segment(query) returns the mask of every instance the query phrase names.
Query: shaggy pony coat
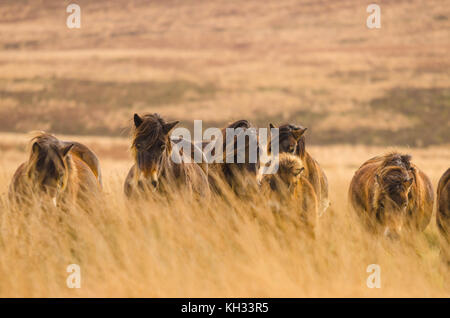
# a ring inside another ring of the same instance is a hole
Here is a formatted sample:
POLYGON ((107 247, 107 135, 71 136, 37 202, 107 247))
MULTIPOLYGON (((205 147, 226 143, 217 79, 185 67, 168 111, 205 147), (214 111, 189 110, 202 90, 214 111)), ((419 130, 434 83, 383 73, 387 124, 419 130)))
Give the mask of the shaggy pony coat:
MULTIPOLYGON (((257 190, 257 185, 256 181, 259 165, 259 152, 258 137, 255 130, 248 130, 254 127, 246 120, 237 120, 221 130, 223 139, 222 144, 218 146, 222 148, 222 163, 215 162, 209 164, 209 181, 214 192, 220 194, 225 195, 227 187, 231 188, 234 193, 239 196, 245 198, 253 192, 257 190), (234 129, 236 133, 232 141, 227 146, 227 129, 234 129), (252 159, 250 153, 251 150, 250 145, 255 145, 256 149, 255 158, 252 159), (245 159, 243 163, 238 163, 238 153, 245 159), (244 143, 238 143, 239 139, 244 140, 244 143)), ((202 145, 203 151, 210 142, 203 142, 202 145)), ((212 155, 216 155, 213 150, 212 155)))
POLYGON ((98 158, 90 149, 81 143, 59 140, 53 135, 42 132, 30 140, 30 151, 28 160, 20 165, 14 173, 9 189, 9 197, 14 204, 23 205, 31 205, 37 201, 52 201, 55 205, 79 203, 84 202, 101 191, 101 172, 98 158))
POLYGON ((432 185, 428 177, 415 165, 411 161, 411 156, 393 153, 382 156, 375 157, 365 162, 355 173, 352 179, 349 190, 349 199, 350 205, 357 214, 369 228, 375 231, 384 231, 384 234, 397 236, 403 227, 415 230, 422 231, 426 228, 430 221, 432 213, 434 199, 432 185))
POLYGON ((271 201, 288 208, 288 210, 292 211, 299 217, 301 222, 314 234, 316 229, 319 206, 317 196, 313 187, 309 181, 304 175, 305 168, 302 162, 297 156, 282 152, 279 156, 279 163, 278 170, 273 174, 268 174, 261 176, 261 186, 263 195, 269 197, 271 201))
POLYGON ((182 159, 183 154, 180 154, 176 164, 172 159, 172 143, 170 137, 170 132, 179 122, 167 122, 156 113, 141 116, 134 114, 134 128, 132 132, 132 144, 131 148, 135 163, 130 169, 124 184, 124 192, 127 197, 155 192, 169 194, 175 189, 182 189, 193 195, 198 195, 203 198, 207 198, 210 195, 207 175, 199 164, 191 162, 189 163, 182 159))
MULTIPOLYGON (((291 124, 285 124, 278 127, 279 131, 279 153, 290 153, 299 157, 303 163, 304 169, 303 175, 311 184, 317 196, 319 204, 319 215, 323 215, 328 208, 330 204, 328 192, 328 180, 324 171, 317 161, 306 151, 306 139, 304 135, 307 129, 302 127, 291 124)), ((268 148, 268 152, 271 153, 271 141, 269 141, 268 148)), ((269 124, 269 128, 276 128, 273 124, 269 124)))

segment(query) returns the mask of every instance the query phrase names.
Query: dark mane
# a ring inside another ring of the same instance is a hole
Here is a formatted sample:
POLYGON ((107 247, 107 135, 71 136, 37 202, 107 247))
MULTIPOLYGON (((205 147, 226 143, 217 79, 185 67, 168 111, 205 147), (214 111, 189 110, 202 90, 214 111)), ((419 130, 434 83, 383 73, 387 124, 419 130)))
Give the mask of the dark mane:
MULTIPOLYGON (((226 151, 227 141, 226 129, 228 128, 237 129, 241 128, 244 131, 241 133, 245 133, 246 130, 253 127, 248 120, 239 120, 237 121, 232 123, 222 129, 223 140, 223 144, 224 162, 225 160, 227 155, 226 151)), ((246 136, 245 149, 238 149, 238 147, 237 140, 238 140, 237 136, 235 136, 233 145, 234 153, 228 155, 234 155, 235 157, 234 163, 237 159, 236 157, 238 152, 241 151, 245 151, 246 156, 248 155, 250 142, 249 141, 250 136, 246 136)), ((251 134, 253 138, 257 138, 256 133, 255 135, 251 134)))
POLYGON ((413 173, 410 160, 411 160, 411 155, 404 155, 394 152, 384 156, 384 160, 383 160, 378 168, 378 173, 385 183, 390 185, 394 185, 402 182, 414 174, 413 173))
POLYGON ((29 146, 30 150, 30 154, 28 162, 26 166, 26 175, 31 178, 38 178, 37 182, 43 182, 49 179, 58 180, 62 177, 62 189, 65 189, 67 185, 68 175, 69 172, 73 167, 71 156, 65 156, 64 152, 64 148, 70 151, 72 145, 66 146, 58 139, 53 135, 43 132, 38 132, 30 141, 29 146), (65 173, 60 172, 65 170, 65 173))
POLYGON ((165 143, 166 142, 165 135, 163 131, 163 125, 168 124, 159 114, 156 113, 152 114, 146 114, 141 117, 143 121, 138 127, 134 127, 132 134, 132 148, 135 148, 138 138, 145 138, 150 144, 154 144, 155 142, 159 140, 165 143))
POLYGON ((411 162, 410 162, 412 158, 411 155, 405 154, 400 154, 396 152, 392 152, 394 153, 387 154, 381 164, 381 169, 386 167, 395 166, 401 167, 407 170, 411 170, 411 162))
POLYGON ((51 146, 56 146, 60 145, 60 141, 54 136, 48 133, 42 132, 36 132, 34 136, 30 141, 29 145, 31 146, 35 143, 37 143, 44 148, 47 148, 51 146))
POLYGON ((238 128, 242 128, 247 129, 251 127, 253 127, 252 126, 249 121, 245 120, 239 120, 229 124, 225 129, 224 127, 223 131, 227 128, 234 128, 234 129, 238 128))
POLYGON ((280 125, 278 128, 279 128, 280 134, 285 133, 289 133, 293 130, 302 129, 303 127, 296 125, 287 123, 287 124, 280 125))
POLYGON ((62 143, 54 136, 50 134, 43 132, 39 132, 30 140, 29 147, 30 154, 29 163, 31 169, 41 169, 43 164, 44 160, 59 161, 62 165, 66 165, 63 159, 58 152, 58 148, 62 143), (36 143, 41 150, 37 153, 33 151, 33 147, 36 143))

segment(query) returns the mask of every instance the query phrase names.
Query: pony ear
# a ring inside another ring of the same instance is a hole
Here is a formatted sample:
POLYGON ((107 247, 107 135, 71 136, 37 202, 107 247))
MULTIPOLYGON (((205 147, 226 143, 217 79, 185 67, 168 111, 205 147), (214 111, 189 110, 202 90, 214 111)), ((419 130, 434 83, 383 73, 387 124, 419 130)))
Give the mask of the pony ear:
POLYGON ((163 129, 164 133, 167 134, 180 122, 178 121, 174 121, 166 124, 164 124, 163 129))
POLYGON ((65 146, 60 149, 62 156, 65 157, 67 155, 74 145, 75 144, 70 144, 67 146, 65 146))
POLYGON ((305 132, 306 132, 307 128, 299 128, 292 130, 292 134, 297 141, 302 137, 305 132))
POLYGON ((267 151, 270 156, 271 152, 271 144, 270 142, 272 138, 272 134, 271 129, 277 128, 271 123, 269 123, 268 137, 269 141, 267 145, 267 151))
POLYGON ((141 125, 143 121, 141 117, 136 113, 134 115, 134 123, 136 128, 140 126, 141 125))

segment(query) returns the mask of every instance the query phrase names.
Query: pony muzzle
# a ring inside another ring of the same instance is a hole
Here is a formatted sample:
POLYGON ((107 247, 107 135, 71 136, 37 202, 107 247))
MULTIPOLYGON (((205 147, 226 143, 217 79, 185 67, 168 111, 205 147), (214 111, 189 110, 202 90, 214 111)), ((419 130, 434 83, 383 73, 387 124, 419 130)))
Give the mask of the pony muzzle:
POLYGON ((401 227, 394 229, 394 230, 388 227, 386 227, 383 234, 384 234, 385 237, 391 240, 397 240, 400 238, 401 232, 401 227))
POLYGON ((152 184, 153 188, 156 188, 158 185, 158 175, 156 170, 152 170, 154 171, 151 171, 150 176, 151 186, 152 184))

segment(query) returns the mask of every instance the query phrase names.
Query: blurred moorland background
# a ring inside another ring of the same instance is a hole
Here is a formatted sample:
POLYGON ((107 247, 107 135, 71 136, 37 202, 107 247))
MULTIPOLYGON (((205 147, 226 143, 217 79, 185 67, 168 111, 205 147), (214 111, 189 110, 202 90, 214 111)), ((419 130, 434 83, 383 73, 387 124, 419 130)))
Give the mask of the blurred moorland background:
POLYGON ((246 118, 260 127, 266 127, 269 121, 279 124, 286 121, 300 123, 310 129, 309 142, 316 144, 345 143, 422 146, 448 143, 450 134, 450 1, 414 0, 381 1, 381 29, 368 30, 366 8, 370 1, 306 1, 196 1, 192 0, 138 1, 76 1, 81 8, 81 29, 69 29, 66 25, 66 8, 70 1, 35 0, 31 1, 1 1, 0 9, 0 131, 25 132, 36 129, 68 134, 97 135, 123 135, 133 112, 158 112, 169 118, 182 120, 183 126, 192 127, 194 119, 202 119, 205 126, 222 126, 232 120, 246 118))

